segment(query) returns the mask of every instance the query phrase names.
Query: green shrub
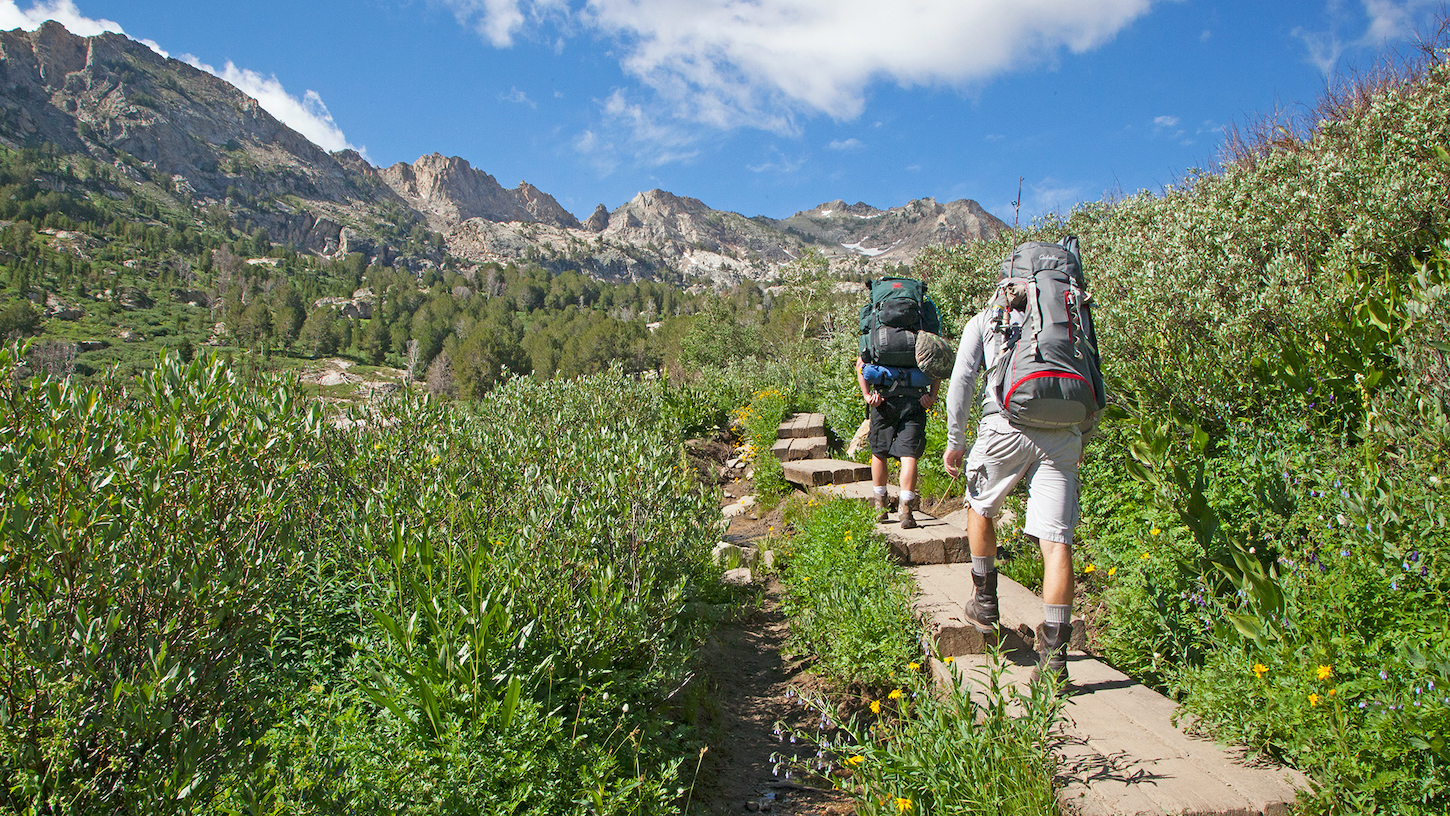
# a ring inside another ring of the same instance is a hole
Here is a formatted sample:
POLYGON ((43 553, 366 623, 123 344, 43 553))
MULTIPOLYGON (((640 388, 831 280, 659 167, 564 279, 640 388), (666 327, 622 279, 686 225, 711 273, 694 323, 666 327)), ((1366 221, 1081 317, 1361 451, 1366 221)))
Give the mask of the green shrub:
POLYGON ((783 607, 790 619, 792 644, 799 651, 814 656, 820 673, 844 682, 883 688, 892 682, 893 675, 922 652, 919 627, 911 612, 912 581, 891 559, 887 545, 875 530, 875 512, 867 503, 846 499, 797 501, 787 508, 787 520, 799 530, 790 545, 784 574, 787 590, 783 607))
POLYGON ((838 723, 837 710, 824 699, 799 698, 821 717, 814 729, 790 734, 788 747, 785 733, 777 726, 782 745, 773 758, 776 774, 820 777, 854 796, 859 814, 899 815, 903 813, 960 814, 1057 814, 1058 808, 1053 783, 1054 762, 1050 751, 1060 738, 1052 734, 1063 707, 1062 699, 1040 684, 1025 695, 1004 684, 998 655, 983 667, 964 673, 948 658, 953 683, 944 691, 916 661, 901 666, 897 686, 869 704, 865 712, 838 723))

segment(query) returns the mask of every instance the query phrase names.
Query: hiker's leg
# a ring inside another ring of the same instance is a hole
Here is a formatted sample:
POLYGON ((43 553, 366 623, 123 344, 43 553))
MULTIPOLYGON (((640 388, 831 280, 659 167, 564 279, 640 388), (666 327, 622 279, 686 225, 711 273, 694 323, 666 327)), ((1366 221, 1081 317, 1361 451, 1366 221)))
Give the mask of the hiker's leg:
POLYGON ((1075 579, 1072 562, 1072 549, 1069 544, 1040 539, 1039 543, 1044 564, 1043 595, 1044 603, 1048 605, 1072 605, 1075 586, 1075 579))
MULTIPOLYGON (((976 559, 980 557, 995 559, 997 552, 997 539, 993 520, 982 515, 974 509, 968 508, 968 535, 970 548, 974 563, 976 569, 976 559)), ((982 572, 985 573, 994 568, 994 564, 988 562, 982 572)))
POLYGON ((884 488, 888 485, 889 469, 886 459, 883 455, 873 453, 871 462, 873 487, 879 487, 884 488))
POLYGON ((900 480, 901 490, 915 492, 918 475, 918 457, 901 457, 900 480))

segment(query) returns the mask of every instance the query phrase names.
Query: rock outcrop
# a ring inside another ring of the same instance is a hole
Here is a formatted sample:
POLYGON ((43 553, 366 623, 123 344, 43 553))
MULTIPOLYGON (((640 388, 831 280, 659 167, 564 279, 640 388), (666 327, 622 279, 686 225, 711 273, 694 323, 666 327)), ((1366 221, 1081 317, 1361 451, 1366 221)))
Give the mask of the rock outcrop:
POLYGON ((560 227, 577 228, 580 223, 551 197, 526 182, 521 182, 515 190, 504 189, 492 175, 472 167, 467 160, 435 153, 422 157, 410 165, 400 162, 380 171, 380 177, 415 210, 424 215, 433 229, 443 232, 473 217, 495 222, 540 222, 560 227))

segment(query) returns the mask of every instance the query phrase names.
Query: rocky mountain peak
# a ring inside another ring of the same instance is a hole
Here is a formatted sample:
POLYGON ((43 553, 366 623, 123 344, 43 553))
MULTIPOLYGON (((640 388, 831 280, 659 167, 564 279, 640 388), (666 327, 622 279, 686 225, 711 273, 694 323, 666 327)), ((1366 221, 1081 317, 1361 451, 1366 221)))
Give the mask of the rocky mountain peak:
POLYGON ((472 166, 466 159, 433 153, 419 158, 410 165, 400 162, 378 172, 382 178, 396 193, 427 218, 431 228, 443 231, 473 217, 498 222, 541 222, 561 227, 578 228, 578 220, 551 197, 524 181, 514 191, 503 188, 493 176, 472 166))
POLYGON ((837 199, 819 205, 811 210, 796 214, 802 216, 825 218, 836 216, 849 215, 859 217, 873 217, 883 214, 883 211, 862 202, 847 205, 842 199, 837 199))
POLYGON ((610 214, 605 205, 601 203, 595 209, 583 225, 583 229, 593 232, 601 232, 609 226, 610 214))

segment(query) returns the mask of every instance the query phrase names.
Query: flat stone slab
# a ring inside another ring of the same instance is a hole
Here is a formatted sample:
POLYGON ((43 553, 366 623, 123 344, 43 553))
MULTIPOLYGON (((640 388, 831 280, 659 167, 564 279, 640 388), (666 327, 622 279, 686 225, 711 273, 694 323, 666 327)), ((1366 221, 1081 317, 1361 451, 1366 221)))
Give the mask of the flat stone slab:
MULTIPOLYGON (((980 633, 964 617, 964 605, 974 592, 970 571, 970 562, 913 566, 909 569, 919 589, 913 603, 914 612, 927 626, 936 644, 936 654, 943 657, 981 654, 998 638, 980 633)), ((1043 616, 1042 602, 1033 592, 1000 573, 998 586, 1001 641, 1004 648, 1031 650, 1035 648, 1035 631, 1043 616)), ((1069 648, 1081 651, 1085 648, 1085 625, 1079 618, 1073 621, 1073 635, 1069 648)))
POLYGON ((902 529, 899 523, 899 516, 894 512, 889 522, 878 524, 877 529, 886 539, 898 561, 907 565, 948 563, 958 561, 971 561, 966 531, 948 524, 927 514, 917 511, 913 515, 919 526, 913 529, 902 529))
POLYGON ((826 435, 824 414, 813 413, 809 414, 798 414, 794 417, 781 423, 778 427, 778 438, 791 438, 822 437, 826 435))
MULTIPOLYGON (((1075 687, 1060 724, 1058 804, 1063 812, 1086 816, 1284 816, 1308 780, 1292 769, 1247 764, 1238 750, 1184 734, 1171 722, 1177 707, 1172 701, 1090 656, 1070 654, 1067 667, 1075 687)), ((933 673, 940 684, 949 686, 956 682, 973 684, 982 694, 989 658, 986 654, 955 657, 956 672, 939 660, 933 660, 933 673)), ((1003 653, 1003 680, 1026 694, 1035 654, 1018 650, 1003 653)))
POLYGON ((788 482, 809 488, 832 484, 839 485, 862 481, 871 482, 871 465, 835 459, 809 459, 783 463, 784 477, 788 482))
POLYGON ((772 452, 781 462, 825 458, 828 454, 828 439, 824 436, 794 437, 777 439, 772 448, 772 452))
MULTIPOLYGON (((874 490, 869 475, 866 480, 840 485, 825 485, 819 488, 819 492, 827 495, 869 501, 874 498, 874 490)), ((895 485, 887 485, 889 496, 894 503, 899 499, 899 488, 895 485)))

